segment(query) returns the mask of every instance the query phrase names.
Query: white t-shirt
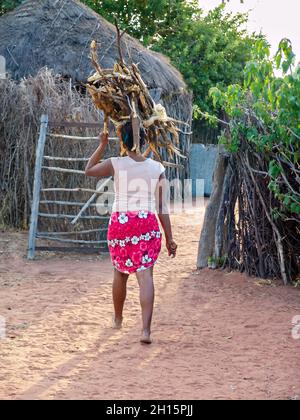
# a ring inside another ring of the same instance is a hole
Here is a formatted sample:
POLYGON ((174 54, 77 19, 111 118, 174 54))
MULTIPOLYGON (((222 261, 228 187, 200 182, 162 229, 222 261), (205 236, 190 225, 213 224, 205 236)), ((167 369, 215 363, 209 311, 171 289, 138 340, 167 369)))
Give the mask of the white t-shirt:
POLYGON ((156 187, 160 176, 165 170, 164 166, 159 162, 149 158, 141 162, 137 162, 128 156, 124 157, 112 157, 111 160, 114 170, 114 183, 115 199, 112 207, 112 211, 123 212, 129 211, 144 210, 149 211, 154 213, 156 209, 155 196, 156 187))

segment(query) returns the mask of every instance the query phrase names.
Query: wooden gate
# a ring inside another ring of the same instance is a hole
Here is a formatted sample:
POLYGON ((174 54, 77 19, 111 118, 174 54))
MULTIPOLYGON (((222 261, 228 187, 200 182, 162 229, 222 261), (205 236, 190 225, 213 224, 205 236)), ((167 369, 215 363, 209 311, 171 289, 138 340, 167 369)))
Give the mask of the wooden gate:
MULTIPOLYGON (((88 161, 88 157, 66 157, 45 155, 45 146, 48 139, 60 139, 64 141, 80 140, 86 141, 99 139, 96 137, 82 137, 57 133, 57 128, 76 127, 83 129, 90 128, 101 129, 101 125, 96 123, 58 122, 50 122, 47 115, 42 115, 41 120, 39 137, 36 150, 36 156, 32 205, 27 258, 32 260, 35 256, 35 250, 95 252, 107 252, 106 230, 108 226, 109 214, 102 216, 98 214, 90 215, 85 214, 86 210, 97 207, 94 201, 103 193, 111 178, 105 179, 96 189, 86 188, 66 188, 63 186, 54 185, 49 188, 44 188, 42 184, 42 176, 44 171, 47 171, 70 175, 75 174, 84 176, 84 170, 66 168, 61 164, 68 162, 68 164, 88 161), (63 219, 68 226, 76 226, 80 220, 91 220, 99 222, 99 229, 76 230, 42 231, 38 231, 39 221, 43 219, 63 219), (90 198, 84 202, 67 199, 54 199, 46 196, 52 193, 71 193, 88 193, 92 194, 90 198), (40 209, 42 205, 50 209, 52 204, 61 209, 61 206, 74 208, 78 208, 79 212, 71 214, 60 211, 52 214, 51 210, 43 213, 40 209), (72 237, 82 236, 92 234, 99 232, 103 232, 105 236, 102 240, 98 240, 72 239, 72 237), (65 246, 38 246, 36 241, 40 239, 63 244, 65 246), (55 128, 56 134, 50 131, 55 128), (68 244, 73 246, 67 247, 68 244)), ((110 137, 109 140, 114 141, 118 139, 110 137)))

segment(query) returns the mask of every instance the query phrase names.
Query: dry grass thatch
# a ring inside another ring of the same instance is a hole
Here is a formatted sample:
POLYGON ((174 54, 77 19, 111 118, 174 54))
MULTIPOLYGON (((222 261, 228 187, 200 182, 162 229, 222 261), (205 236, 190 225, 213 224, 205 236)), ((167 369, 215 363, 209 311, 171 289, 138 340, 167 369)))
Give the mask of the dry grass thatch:
MULTIPOLYGON (((118 57, 117 33, 115 27, 89 8, 76 0, 28 0, 12 12, 0 17, 0 54, 6 58, 8 71, 15 80, 35 74, 44 66, 53 69, 55 74, 59 74, 78 82, 85 81, 94 70, 89 57, 91 40, 95 39, 99 47, 99 60, 102 68, 112 68, 118 57)), ((127 63, 138 63, 145 82, 150 89, 158 89, 163 97, 177 93, 184 93, 187 89, 181 75, 169 62, 168 58, 145 48, 135 39, 125 34, 123 38, 124 52, 124 58, 127 63)))
MULTIPOLYGON (((0 214, 0 224, 27 228, 30 216, 33 185, 33 177, 35 162, 35 151, 40 123, 40 117, 42 113, 47 113, 51 121, 74 121, 97 122, 101 119, 100 112, 96 110, 89 97, 81 95, 67 83, 47 69, 43 69, 35 76, 23 80, 20 84, 10 79, 0 81, 0 151, 1 155, 0 176, 1 181, 0 214)), ((48 139, 46 143, 45 155, 68 157, 89 157, 97 145, 97 140, 83 142, 58 139, 48 139)), ((95 188, 95 181, 76 174, 69 175, 56 173, 45 173, 42 180, 43 187, 63 186, 67 188, 73 188, 81 186, 95 188)), ((94 129, 85 129, 71 128, 64 131, 65 134, 98 136, 98 132, 94 129)), ((70 162, 69 167, 75 169, 84 170, 84 162, 70 162)), ((116 154, 117 150, 108 150, 108 155, 116 154)), ((62 226, 56 226, 52 221, 53 228, 62 229, 62 226)), ((75 209, 68 209, 72 213, 76 213, 75 209)), ((64 198, 56 196, 56 200, 64 198)), ((85 198, 89 198, 89 193, 85 198)))

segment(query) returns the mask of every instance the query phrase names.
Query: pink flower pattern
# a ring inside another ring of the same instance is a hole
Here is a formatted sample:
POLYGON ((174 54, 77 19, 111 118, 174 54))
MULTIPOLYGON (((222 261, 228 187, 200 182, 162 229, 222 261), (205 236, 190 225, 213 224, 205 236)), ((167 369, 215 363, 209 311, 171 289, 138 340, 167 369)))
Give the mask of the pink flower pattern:
POLYGON ((113 266, 119 271, 130 274, 144 270, 152 266, 157 260, 161 247, 162 237, 157 218, 154 213, 147 211, 130 211, 126 212, 113 212, 110 217, 107 237, 107 241, 113 266))

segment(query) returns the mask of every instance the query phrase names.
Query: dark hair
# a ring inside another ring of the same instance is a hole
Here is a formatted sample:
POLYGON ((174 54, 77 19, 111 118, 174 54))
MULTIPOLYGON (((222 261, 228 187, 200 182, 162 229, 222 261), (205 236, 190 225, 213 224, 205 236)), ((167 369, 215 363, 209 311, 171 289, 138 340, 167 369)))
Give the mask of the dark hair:
MULTIPOLYGON (((121 132, 122 140, 125 146, 128 150, 132 150, 134 143, 133 138, 133 134, 132 125, 130 121, 127 121, 121 128, 121 132)), ((141 127, 140 130, 140 148, 142 148, 145 143, 145 131, 143 127, 141 127)))

